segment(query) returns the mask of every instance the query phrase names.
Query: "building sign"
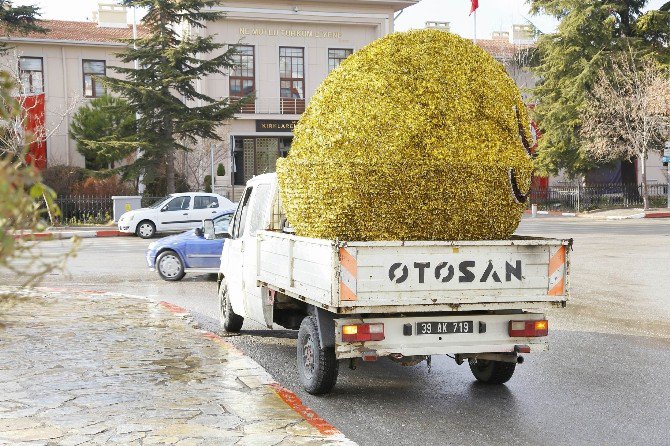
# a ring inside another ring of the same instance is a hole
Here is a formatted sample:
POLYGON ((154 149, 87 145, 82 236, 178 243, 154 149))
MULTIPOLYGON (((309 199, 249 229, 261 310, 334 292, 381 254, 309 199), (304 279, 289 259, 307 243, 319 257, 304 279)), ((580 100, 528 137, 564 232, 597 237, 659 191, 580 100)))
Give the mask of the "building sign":
POLYGON ((292 132, 294 128, 298 121, 296 120, 256 120, 256 132, 292 132))
POLYGON ((257 28, 241 27, 238 32, 242 36, 258 36, 281 37, 307 38, 324 39, 342 39, 342 32, 322 30, 318 31, 308 30, 303 29, 301 30, 286 29, 270 28, 257 28))

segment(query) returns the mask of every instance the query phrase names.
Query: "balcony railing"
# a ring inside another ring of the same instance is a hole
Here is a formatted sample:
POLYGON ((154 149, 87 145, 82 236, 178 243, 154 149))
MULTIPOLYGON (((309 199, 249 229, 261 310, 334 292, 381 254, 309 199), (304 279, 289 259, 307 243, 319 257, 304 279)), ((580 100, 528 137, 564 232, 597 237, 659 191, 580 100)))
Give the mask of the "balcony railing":
MULTIPOLYGON (((307 103, 307 99, 289 98, 256 98, 255 100, 245 104, 242 107, 240 113, 245 114, 271 114, 294 115, 298 115, 304 113, 307 103)), ((231 103, 239 98, 230 98, 231 103)))

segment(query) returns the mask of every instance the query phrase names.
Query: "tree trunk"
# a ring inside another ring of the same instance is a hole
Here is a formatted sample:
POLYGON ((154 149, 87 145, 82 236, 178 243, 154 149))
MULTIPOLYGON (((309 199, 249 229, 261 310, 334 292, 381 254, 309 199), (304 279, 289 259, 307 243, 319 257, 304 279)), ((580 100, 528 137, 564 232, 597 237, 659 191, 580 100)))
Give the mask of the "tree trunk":
POLYGON ((649 201, 647 183, 646 163, 647 153, 645 148, 638 158, 640 163, 641 171, 642 194, 644 210, 649 209, 649 201))
POLYGON ((166 174, 167 190, 167 194, 175 193, 176 189, 175 184, 175 170, 174 159, 175 157, 174 148, 170 148, 170 149, 166 151, 166 174))

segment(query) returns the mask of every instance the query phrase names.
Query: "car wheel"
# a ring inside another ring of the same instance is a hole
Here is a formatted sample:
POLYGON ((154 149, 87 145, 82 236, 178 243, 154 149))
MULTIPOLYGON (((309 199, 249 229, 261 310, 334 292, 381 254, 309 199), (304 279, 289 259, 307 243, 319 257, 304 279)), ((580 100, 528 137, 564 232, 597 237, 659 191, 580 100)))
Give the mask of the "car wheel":
POLYGON ((484 360, 480 359, 476 360, 470 359, 469 364, 472 373, 478 381, 488 384, 502 384, 508 381, 512 378, 516 367, 516 363, 490 360, 484 360))
POLYGON ((156 261, 156 270, 161 278, 167 281, 179 281, 185 276, 184 266, 178 254, 173 251, 163 251, 158 257, 156 261))
POLYGON ((233 333, 238 333, 241 329, 243 325, 244 319, 243 317, 236 314, 233 310, 230 301, 226 282, 223 279, 219 285, 219 299, 220 307, 221 325, 226 332, 233 333))
POLYGON ((337 380, 339 364, 333 347, 321 348, 316 319, 312 316, 308 316, 303 319, 299 329, 297 347, 297 366, 300 380, 305 390, 309 393, 315 395, 319 395, 329 393, 335 385, 337 380))
POLYGON ((144 220, 139 223, 136 229, 136 235, 144 239, 149 239, 155 236, 156 230, 154 223, 148 220, 144 220))

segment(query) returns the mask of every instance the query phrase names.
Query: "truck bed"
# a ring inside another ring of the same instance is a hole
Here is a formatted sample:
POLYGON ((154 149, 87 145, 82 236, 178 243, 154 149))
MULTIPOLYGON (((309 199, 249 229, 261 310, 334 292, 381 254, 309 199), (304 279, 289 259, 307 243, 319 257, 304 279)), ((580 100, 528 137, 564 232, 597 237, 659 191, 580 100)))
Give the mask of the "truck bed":
POLYGON ((516 236, 508 240, 472 241, 351 242, 300 237, 279 232, 259 231, 257 235, 257 247, 258 253, 257 276, 260 285, 296 298, 338 314, 476 311, 518 309, 520 301, 525 309, 564 306, 568 298, 568 271, 571 240, 565 240, 516 236))

